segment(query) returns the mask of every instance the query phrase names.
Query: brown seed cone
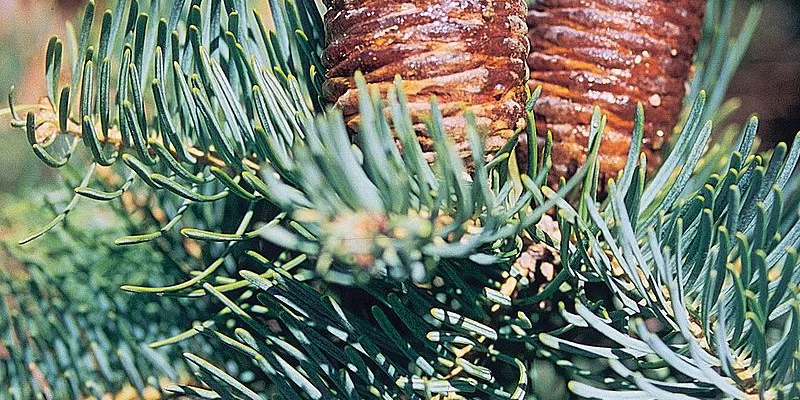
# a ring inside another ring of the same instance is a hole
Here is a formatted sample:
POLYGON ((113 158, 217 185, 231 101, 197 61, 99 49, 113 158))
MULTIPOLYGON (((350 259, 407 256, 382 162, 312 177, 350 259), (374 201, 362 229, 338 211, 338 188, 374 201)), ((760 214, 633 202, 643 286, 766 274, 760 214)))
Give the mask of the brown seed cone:
POLYGON ((530 87, 543 86, 542 94, 535 108, 539 127, 551 130, 553 134, 553 178, 569 177, 585 162, 590 123, 593 106, 598 105, 608 116, 608 124, 601 143, 599 160, 601 164, 601 185, 624 167, 629 149, 636 103, 643 103, 646 119, 643 150, 647 154, 649 171, 661 164, 660 149, 668 139, 679 115, 692 60, 701 31, 706 0, 539 0, 530 8, 527 19, 532 50, 527 60, 531 71, 530 87))
POLYGON ((328 0, 325 18, 327 45, 323 56, 328 78, 324 85, 324 98, 342 111, 349 127, 355 130, 359 123, 357 90, 352 76, 359 69, 368 83, 385 95, 397 75, 401 76, 423 152, 433 151, 433 144, 422 122, 422 117, 429 113, 431 96, 436 96, 443 115, 447 135, 454 141, 463 157, 469 154, 469 142, 464 132, 465 122, 462 110, 469 109, 475 114, 480 132, 485 135, 487 152, 495 151, 502 147, 517 128, 524 126, 525 84, 528 74, 525 60, 529 50, 525 20, 526 0, 413 0, 397 1, 375 0, 328 0))

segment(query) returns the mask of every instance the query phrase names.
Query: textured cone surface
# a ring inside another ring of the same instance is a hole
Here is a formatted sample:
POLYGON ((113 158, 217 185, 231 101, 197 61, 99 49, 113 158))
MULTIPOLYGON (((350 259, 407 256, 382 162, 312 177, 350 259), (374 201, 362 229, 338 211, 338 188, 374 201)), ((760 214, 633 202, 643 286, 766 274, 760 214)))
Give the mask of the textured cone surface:
POLYGON ((443 115, 446 132, 464 155, 469 150, 469 144, 464 131, 465 124, 464 109, 470 109, 475 114, 479 129, 485 135, 487 151, 501 148, 516 129, 524 126, 525 83, 528 75, 525 59, 529 51, 525 22, 526 4, 524 0, 499 1, 491 0, 445 1, 437 0, 387 1, 383 0, 329 0, 325 21, 328 38, 323 60, 328 69, 327 80, 324 87, 326 100, 341 109, 350 128, 358 127, 358 93, 352 75, 360 69, 369 85, 385 94, 397 75, 402 77, 417 132, 424 151, 433 151, 433 145, 421 119, 429 113, 431 96, 436 96, 443 115))
POLYGON ((532 73, 529 85, 533 88, 540 85, 544 88, 535 108, 540 126, 553 131, 553 148, 554 178, 570 176, 585 161, 593 106, 598 105, 608 116, 608 123, 600 147, 601 182, 614 176, 624 166, 629 149, 636 104, 641 102, 645 109, 646 120, 643 149, 648 158, 648 166, 651 170, 661 164, 659 150, 669 138, 681 109, 686 83, 691 71, 691 63, 701 31, 705 0, 540 0, 530 7, 527 18, 532 49, 527 61, 532 73))

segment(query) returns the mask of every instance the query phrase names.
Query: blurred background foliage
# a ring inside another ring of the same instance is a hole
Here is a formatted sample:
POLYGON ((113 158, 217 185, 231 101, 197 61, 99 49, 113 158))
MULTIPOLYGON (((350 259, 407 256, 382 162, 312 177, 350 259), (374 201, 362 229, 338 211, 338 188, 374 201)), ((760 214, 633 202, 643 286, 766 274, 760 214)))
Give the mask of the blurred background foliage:
POLYGON ((762 0, 764 11, 760 25, 752 44, 728 92, 729 96, 740 99, 742 105, 731 120, 740 123, 753 113, 759 115, 761 123, 759 132, 762 137, 762 147, 770 148, 780 141, 790 141, 800 127, 800 0, 762 0))

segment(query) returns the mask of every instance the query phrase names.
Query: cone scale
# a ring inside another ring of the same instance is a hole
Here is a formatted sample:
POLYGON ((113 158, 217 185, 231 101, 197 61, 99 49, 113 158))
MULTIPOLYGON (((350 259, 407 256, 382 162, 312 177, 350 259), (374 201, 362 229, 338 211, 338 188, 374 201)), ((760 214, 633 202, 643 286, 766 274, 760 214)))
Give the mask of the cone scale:
POLYGON ((488 153, 500 149, 517 129, 524 127, 525 85, 528 75, 525 59, 529 52, 525 15, 527 7, 524 0, 499 1, 487 0, 451 1, 429 0, 396 1, 374 0, 328 0, 325 20, 327 40, 323 61, 328 70, 323 97, 342 111, 349 127, 355 131, 358 126, 358 92, 352 76, 357 71, 361 71, 370 87, 386 93, 397 75, 401 76, 423 150, 432 153, 434 145, 423 123, 424 116, 429 114, 431 96, 436 96, 444 121, 446 132, 461 154, 467 156, 469 152, 469 142, 464 131, 465 126, 464 109, 475 114, 479 130, 484 136, 488 153))

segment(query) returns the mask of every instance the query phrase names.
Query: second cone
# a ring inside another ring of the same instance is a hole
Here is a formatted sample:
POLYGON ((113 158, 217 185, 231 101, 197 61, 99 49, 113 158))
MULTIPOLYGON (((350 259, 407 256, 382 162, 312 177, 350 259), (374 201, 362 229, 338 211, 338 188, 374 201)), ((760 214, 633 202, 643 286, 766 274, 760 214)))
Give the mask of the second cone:
POLYGON ((642 149, 647 154, 649 171, 660 164, 660 149, 668 139, 679 115, 687 81, 692 69, 692 60, 701 31, 706 0, 539 0, 529 8, 527 19, 532 50, 527 60, 531 71, 530 87, 534 88, 541 85, 543 90, 535 109, 538 127, 551 130, 553 135, 553 181, 562 176, 568 178, 586 161, 590 121, 594 105, 599 106, 608 117, 607 127, 602 139, 599 157, 601 185, 624 167, 629 149, 637 103, 643 103, 646 122, 642 149))

